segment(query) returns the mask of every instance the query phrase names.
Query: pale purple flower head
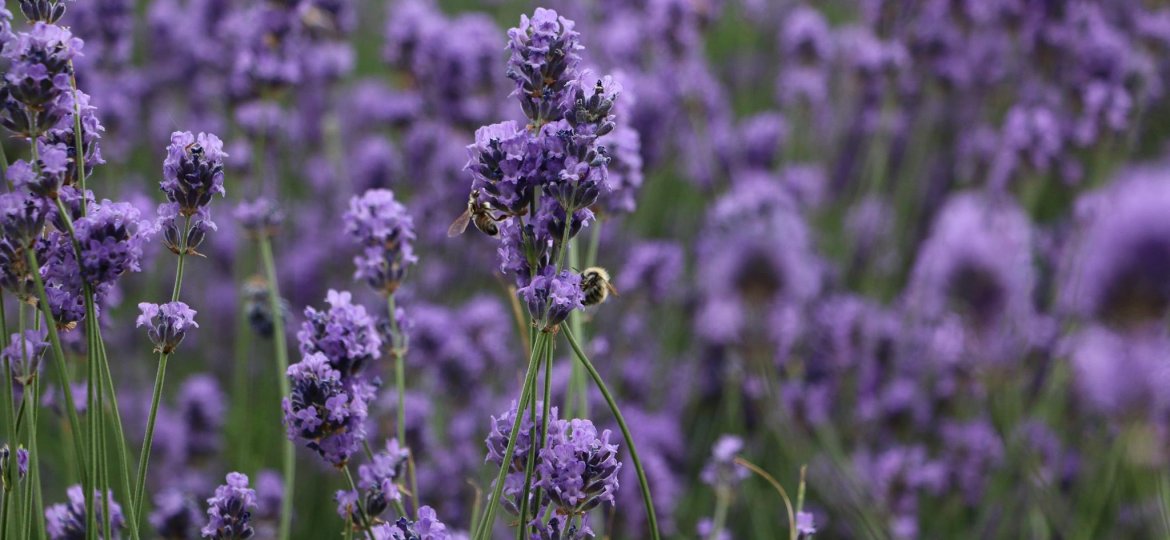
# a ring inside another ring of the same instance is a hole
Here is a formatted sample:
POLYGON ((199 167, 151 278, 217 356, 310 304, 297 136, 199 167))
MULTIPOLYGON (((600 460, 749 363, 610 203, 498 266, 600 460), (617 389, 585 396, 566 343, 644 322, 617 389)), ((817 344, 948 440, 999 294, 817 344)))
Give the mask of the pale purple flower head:
POLYGON ((232 472, 227 475, 225 484, 216 488, 214 496, 208 499, 208 521, 201 531, 203 537, 218 540, 243 540, 254 537, 255 532, 251 524, 251 509, 256 508, 256 495, 254 490, 248 487, 249 483, 248 477, 242 473, 232 472))
POLYGON ((0 351, 0 360, 3 360, 12 371, 15 379, 22 384, 27 384, 28 378, 39 370, 40 359, 49 346, 46 330, 27 329, 21 334, 13 333, 10 338, 9 345, 0 351))
POLYGON ((591 421, 582 419, 571 419, 550 423, 545 447, 540 450, 536 472, 539 485, 544 488, 551 502, 561 511, 570 514, 585 512, 605 502, 612 503, 619 484, 618 473, 622 465, 617 459, 617 445, 610 442, 611 432, 606 429, 599 434, 591 421))
POLYGON ((510 120, 481 127, 475 131, 475 142, 467 147, 469 159, 465 167, 472 174, 472 190, 478 191, 480 201, 493 207, 516 214, 523 213, 532 201, 535 186, 540 182, 538 175, 540 164, 540 142, 514 121, 510 120))
POLYGON ((387 189, 372 189, 351 199, 349 209, 344 216, 346 233, 364 249, 354 260, 357 267, 356 278, 366 280, 375 290, 388 294, 394 293, 411 265, 417 263, 417 258, 413 251, 415 236, 412 219, 404 206, 396 200, 393 192, 387 189))
POLYGON ((351 292, 330 290, 325 301, 330 305, 329 310, 318 310, 310 306, 305 309, 305 320, 297 335, 302 355, 320 353, 328 359, 332 368, 340 372, 344 379, 358 374, 368 365, 380 357, 383 343, 374 318, 368 314, 364 306, 352 303, 351 292))
MULTIPOLYGON (((15 253, 17 250, 23 257, 23 249, 34 242, 43 230, 48 211, 49 204, 39 197, 17 191, 0 193, 0 230, 3 234, 0 242, 15 253)), ((5 264, 17 264, 14 260, 5 264)))
POLYGON ((744 442, 742 438, 734 435, 722 435, 713 446, 711 457, 703 469, 701 475, 702 481, 711 486, 723 488, 730 488, 736 485, 750 474, 748 470, 736 464, 734 460, 744 447, 744 442))
MULTIPOLYGON (((360 498, 360 504, 366 516, 375 517, 380 515, 395 501, 401 501, 402 496, 397 484, 403 480, 403 474, 410 452, 408 448, 400 446, 396 439, 388 439, 384 450, 374 454, 370 463, 361 465, 358 470, 358 486, 363 492, 360 498)), ((353 494, 352 504, 358 504, 357 494, 353 494)))
POLYGON ((194 215, 199 209, 208 205, 215 194, 224 196, 224 159, 228 156, 223 150, 223 143, 216 135, 208 133, 173 132, 167 150, 167 156, 163 164, 163 178, 160 185, 168 200, 179 205, 180 213, 185 216, 194 215))
POLYGON ((341 373, 330 367, 328 358, 318 352, 304 356, 303 360, 289 367, 287 375, 291 384, 291 395, 283 400, 284 421, 289 439, 302 442, 306 447, 315 451, 327 462, 335 466, 344 466, 352 454, 358 451, 366 435, 365 422, 368 412, 368 403, 373 396, 373 388, 364 382, 355 380, 347 381, 342 379, 341 373))
MULTIPOLYGON (((86 537, 86 503, 84 493, 80 485, 73 485, 67 489, 68 503, 61 503, 48 506, 45 510, 46 531, 50 540, 72 540, 86 537)), ((119 538, 125 523, 121 507, 113 499, 112 491, 107 494, 109 501, 111 529, 114 538, 119 538)), ((97 523, 103 523, 101 494, 95 490, 93 494, 93 506, 95 510, 95 519, 97 523)), ((99 531, 98 538, 103 538, 99 531)))
POLYGON ((183 302, 170 302, 161 305, 143 302, 138 305, 141 312, 136 322, 137 327, 147 326, 147 335, 155 346, 155 351, 165 354, 171 354, 184 338, 188 330, 192 328, 198 328, 195 318, 196 312, 183 302))
POLYGON ((1150 328, 1135 332, 1118 333, 1101 326, 1093 325, 1068 338, 1061 349, 1071 356, 1076 384, 1081 396, 1089 406, 1116 420, 1165 418, 1170 409, 1170 400, 1164 390, 1170 382, 1170 363, 1165 362, 1170 354, 1170 338, 1160 329, 1150 328))
POLYGON ((243 201, 237 206, 234 215, 237 220, 246 231, 255 236, 272 236, 283 222, 284 215, 279 206, 270 199, 262 197, 249 201, 243 201))

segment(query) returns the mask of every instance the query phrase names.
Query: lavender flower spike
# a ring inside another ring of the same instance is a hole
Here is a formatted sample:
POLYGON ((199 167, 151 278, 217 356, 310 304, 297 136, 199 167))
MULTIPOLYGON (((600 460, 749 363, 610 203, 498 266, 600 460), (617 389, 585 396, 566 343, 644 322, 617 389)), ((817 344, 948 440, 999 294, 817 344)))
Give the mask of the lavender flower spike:
POLYGON ((412 219, 403 205, 396 200, 393 192, 386 189, 373 189, 351 199, 349 209, 344 216, 346 233, 363 247, 363 252, 353 259, 357 268, 355 278, 366 280, 375 290, 388 294, 394 294, 409 267, 417 262, 412 246, 415 236, 412 219))
POLYGON ((183 216, 193 216, 199 209, 208 205, 214 194, 225 195, 224 182, 223 162, 227 155, 223 150, 223 143, 216 135, 201 133, 194 135, 190 132, 173 132, 163 168, 163 179, 160 184, 162 190, 170 201, 178 204, 183 216))
POLYGON ((604 502, 613 503, 618 484, 618 473, 622 464, 616 460, 617 445, 610 443, 611 432, 605 429, 599 436, 592 422, 584 419, 562 420, 550 425, 545 448, 540 450, 537 470, 540 486, 545 489, 549 498, 557 507, 559 513, 572 514, 582 514, 604 502))
POLYGON ((160 305, 151 303, 140 303, 138 306, 142 313, 137 319, 137 327, 147 326, 147 335, 155 345, 155 351, 164 354, 171 354, 184 338, 188 329, 199 327, 194 318, 197 312, 182 302, 176 301, 160 305))
MULTIPOLYGON (((45 509, 46 531, 50 540, 73 540, 86 537, 86 503, 82 488, 78 485, 73 485, 67 489, 68 503, 56 504, 50 506, 45 509)), ((119 531, 123 528, 125 523, 121 508, 113 499, 113 493, 108 491, 109 502, 111 531, 114 538, 118 538, 119 531)), ((96 513, 95 523, 103 523, 101 496, 96 490, 92 495, 95 499, 93 506, 96 513)), ((100 533, 97 538, 103 538, 100 533)))
POLYGON ((251 517, 251 509, 257 507, 255 490, 248 488, 248 477, 242 473, 232 472, 226 476, 227 483, 216 488, 214 496, 207 500, 209 521, 201 531, 203 537, 218 540, 243 540, 253 537, 255 532, 250 523, 251 517))

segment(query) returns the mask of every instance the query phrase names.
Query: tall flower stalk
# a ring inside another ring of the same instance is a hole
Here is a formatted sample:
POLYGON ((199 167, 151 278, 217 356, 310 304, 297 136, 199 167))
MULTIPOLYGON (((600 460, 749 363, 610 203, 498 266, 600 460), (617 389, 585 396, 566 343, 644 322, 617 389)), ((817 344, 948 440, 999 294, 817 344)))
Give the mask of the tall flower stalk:
POLYGON ((138 465, 137 480, 130 506, 132 523, 141 515, 146 495, 146 484, 157 413, 164 388, 168 360, 189 328, 194 326, 194 311, 179 301, 187 256, 199 254, 197 250, 209 231, 215 230, 208 206, 214 194, 224 195, 223 151, 221 142, 214 134, 175 132, 172 136, 163 165, 163 178, 160 185, 168 200, 159 206, 159 226, 163 229, 164 244, 178 259, 169 303, 163 305, 141 304, 142 314, 138 320, 138 326, 148 326, 148 334, 159 356, 144 440, 138 465))

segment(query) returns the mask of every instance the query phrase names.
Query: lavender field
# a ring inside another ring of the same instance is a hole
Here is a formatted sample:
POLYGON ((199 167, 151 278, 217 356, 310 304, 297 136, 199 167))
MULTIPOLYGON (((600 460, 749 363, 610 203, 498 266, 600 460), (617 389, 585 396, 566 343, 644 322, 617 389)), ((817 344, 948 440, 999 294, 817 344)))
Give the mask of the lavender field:
POLYGON ((8 0, 0 22, 0 540, 288 539, 1039 539, 1080 540, 1170 538, 1170 4, 1160 0, 421 0, 8 0))

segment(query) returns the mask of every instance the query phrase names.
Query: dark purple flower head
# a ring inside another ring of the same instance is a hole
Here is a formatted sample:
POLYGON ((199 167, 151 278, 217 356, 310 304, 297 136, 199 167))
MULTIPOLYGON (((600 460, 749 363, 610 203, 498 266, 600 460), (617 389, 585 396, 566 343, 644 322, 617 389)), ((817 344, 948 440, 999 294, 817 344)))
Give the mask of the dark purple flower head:
POLYGON ((167 202, 159 205, 156 226, 163 232, 163 243, 172 253, 199 254, 197 250, 207 237, 207 233, 217 231, 217 225, 210 218, 210 213, 207 207, 199 207, 195 213, 189 216, 184 216, 179 203, 167 202))
POLYGON ((167 150, 167 155, 163 165, 163 179, 159 184, 170 202, 178 203, 181 214, 187 216, 194 215, 199 209, 209 204, 214 194, 225 195, 223 163, 227 155, 223 150, 222 140, 210 133, 173 132, 167 150))
POLYGON ((9 345, 0 351, 0 360, 3 360, 12 371, 15 379, 22 384, 28 384, 29 380, 39 369, 41 357, 48 348, 50 344, 46 341, 47 331, 43 329, 39 330, 27 329, 21 334, 12 334, 9 341, 9 345))
POLYGON ((518 291, 519 296, 526 304, 532 317, 545 331, 549 331, 565 320, 573 310, 583 309, 584 294, 581 288, 581 279, 579 274, 565 269, 556 275, 550 265, 544 273, 533 277, 530 283, 518 291))
MULTIPOLYGON (((45 509, 46 531, 51 540, 74 540, 86 537, 86 503, 84 493, 80 485, 73 485, 67 489, 68 503, 62 503, 51 505, 45 509)), ((112 491, 107 494, 109 501, 111 530, 114 538, 119 538, 125 523, 121 507, 113 499, 112 491)), ((101 513, 103 506, 100 492, 95 491, 93 495, 96 523, 103 523, 104 519, 101 513)), ((100 530, 97 537, 102 538, 100 530)))
POLYGON ((254 490, 248 487, 248 477, 242 473, 232 472, 227 475, 225 484, 216 488, 214 496, 208 499, 208 522, 201 530, 203 537, 218 540, 241 540, 252 538, 255 532, 251 525, 251 509, 256 508, 256 495, 254 490))
POLYGON ((1170 225, 1165 218, 1170 199, 1170 189, 1165 172, 1158 169, 1132 171, 1108 187, 1085 196, 1078 203, 1080 229, 1063 272, 1061 292, 1064 309, 1083 318, 1093 318, 1119 325, 1138 325, 1146 323, 1160 323, 1170 311, 1170 281, 1165 278, 1170 269, 1170 225))
POLYGON ((344 216, 346 233, 360 244, 363 250, 354 260, 357 269, 355 278, 366 280, 375 290, 388 294, 394 293, 405 276, 408 268, 418 261, 412 249, 415 236, 412 219, 403 205, 396 200, 392 191, 385 189, 373 189, 351 199, 349 209, 344 216))
POLYGON ((29 454, 28 450, 22 447, 18 447, 16 454, 17 475, 18 479, 23 481, 28 474, 29 466, 29 454))
POLYGON ((328 310, 320 311, 310 306, 305 309, 305 320, 297 335, 302 355, 309 355, 315 353, 323 354, 329 361, 331 367, 341 373, 343 378, 355 377, 368 365, 380 357, 383 343, 375 323, 375 319, 368 314, 364 306, 352 303, 350 292, 329 290, 325 301, 330 305, 328 310))
POLYGON ((465 168, 472 174, 472 190, 479 190, 480 200, 494 208, 514 214, 524 214, 532 200, 534 188, 539 181, 538 176, 540 150, 538 141, 532 138, 529 133, 514 121, 506 121, 478 128, 475 133, 475 142, 467 147, 469 159, 465 168))
POLYGON ((166 489, 154 497, 154 510, 149 517, 149 521, 159 538, 166 540, 187 540, 195 537, 199 529, 198 525, 202 519, 201 513, 193 500, 176 489, 166 489))
POLYGON ((575 22, 558 15, 556 11, 537 7, 531 18, 521 14, 520 25, 508 30, 510 56, 507 74, 517 85, 513 95, 519 97, 526 115, 538 125, 562 117, 561 105, 564 99, 565 86, 577 76, 575 72, 581 60, 578 51, 584 48, 579 43, 579 34, 574 30, 575 22))
MULTIPOLYGON (((64 92, 69 91, 68 69, 70 61, 80 55, 83 42, 71 34, 69 30, 64 27, 37 21, 28 31, 16 34, 16 39, 4 44, 2 56, 11 61, 11 65, 4 77, 11 96, 32 109, 39 110, 54 101, 64 92)), ((51 125, 39 126, 41 131, 49 129, 51 125)))
POLYGON ((148 336, 155 346, 155 351, 164 354, 171 354, 184 338, 189 328, 198 328, 195 318, 196 312, 183 302, 170 302, 161 305, 143 302, 138 305, 141 312, 136 322, 137 327, 147 326, 148 336))
POLYGON ((18 4, 22 13, 28 20, 32 22, 53 24, 60 20, 66 10, 66 0, 19 0, 18 4))
POLYGON ((1035 278, 1032 260, 1031 225, 1021 209, 1008 201, 995 202, 986 197, 973 194, 960 194, 951 199, 942 209, 931 235, 923 244, 910 279, 909 292, 912 309, 930 320, 951 315, 960 316, 972 329, 1025 336, 1033 314, 1032 300, 1035 278))
POLYGON ((605 430, 599 434, 591 421, 582 419, 560 420, 548 426, 548 438, 540 452, 536 471, 539 485, 544 488, 551 502, 562 512, 570 515, 584 513, 604 502, 613 503, 618 486, 618 472, 622 465, 617 459, 617 445, 610 443, 611 431, 605 430))
POLYGON ((364 423, 368 413, 367 404, 373 396, 373 388, 363 381, 342 379, 341 373, 330 367, 329 360, 320 353, 308 354, 302 361, 289 367, 287 375, 291 383, 291 395, 283 400, 284 421, 289 439, 303 442, 305 446, 313 450, 329 463, 336 466, 344 466, 352 454, 358 451, 366 435, 364 423))
POLYGON ((418 510, 418 520, 412 521, 405 517, 392 524, 381 524, 373 529, 374 540, 449 540, 451 536, 446 527, 437 517, 436 512, 429 506, 421 506, 418 510))
POLYGON ((143 253, 142 248, 154 231, 153 223, 139 219, 139 212, 132 204, 105 200, 89 207, 89 214, 74 222, 74 229, 81 252, 80 270, 82 278, 97 290, 112 286, 121 275, 129 271, 139 272, 143 253))
POLYGON ((227 402, 223 392, 214 376, 203 373, 189 376, 181 386, 178 393, 177 411, 182 429, 182 448, 185 461, 190 462, 216 455, 221 449, 222 432, 226 417, 227 402))
MULTIPOLYGON (((44 199, 17 191, 0 193, 0 230, 3 234, 0 245, 7 245, 8 249, 17 250, 23 255, 23 249, 35 241, 43 229, 49 208, 48 204, 44 199)), ((8 172, 13 172, 14 165, 8 172)))
POLYGON ((242 201, 237 207, 234 215, 242 227, 250 234, 257 237, 274 235, 283 221, 284 216, 282 210, 272 200, 263 197, 250 201, 242 201))

